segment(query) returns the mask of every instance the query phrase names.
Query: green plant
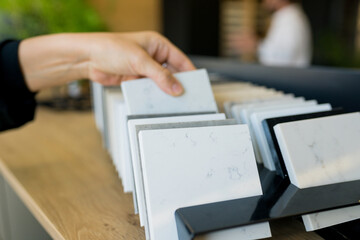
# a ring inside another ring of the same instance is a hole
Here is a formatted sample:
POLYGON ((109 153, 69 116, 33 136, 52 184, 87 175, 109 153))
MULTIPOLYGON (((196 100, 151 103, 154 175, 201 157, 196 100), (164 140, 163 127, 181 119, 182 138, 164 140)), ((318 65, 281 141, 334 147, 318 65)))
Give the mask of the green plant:
POLYGON ((356 48, 353 44, 349 44, 344 37, 333 31, 332 30, 324 29, 317 35, 319 36, 314 45, 314 61, 316 65, 322 65, 338 67, 358 68, 360 61, 360 53, 353 50, 356 48))
POLYGON ((3 38, 7 37, 20 38, 25 38, 42 34, 64 32, 81 32, 100 31, 105 29, 103 22, 95 11, 83 0, 0 0, 0 37, 3 38))

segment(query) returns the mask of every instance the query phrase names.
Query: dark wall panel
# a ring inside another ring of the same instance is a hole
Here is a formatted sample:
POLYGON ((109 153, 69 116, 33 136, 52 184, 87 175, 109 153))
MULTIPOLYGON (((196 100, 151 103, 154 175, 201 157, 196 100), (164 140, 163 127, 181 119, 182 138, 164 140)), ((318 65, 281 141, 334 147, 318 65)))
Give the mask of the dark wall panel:
POLYGON ((180 48, 188 54, 192 54, 214 56, 219 56, 219 10, 220 0, 163 0, 163 12, 164 34, 180 48))

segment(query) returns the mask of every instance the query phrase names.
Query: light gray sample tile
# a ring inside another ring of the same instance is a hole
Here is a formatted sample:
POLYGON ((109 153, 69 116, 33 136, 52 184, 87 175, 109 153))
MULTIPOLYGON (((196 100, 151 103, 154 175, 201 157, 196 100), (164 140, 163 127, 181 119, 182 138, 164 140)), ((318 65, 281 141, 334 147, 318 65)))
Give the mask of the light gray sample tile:
POLYGON ((286 107, 290 105, 294 105, 301 104, 305 102, 305 99, 301 97, 297 97, 299 98, 282 99, 278 99, 271 101, 262 102, 258 102, 239 104, 232 106, 232 115, 239 123, 248 124, 250 120, 249 119, 251 113, 255 110, 260 108, 263 109, 274 109, 284 107, 286 107))
POLYGON ((346 222, 358 219, 360 218, 360 207, 358 206, 351 206, 353 207, 349 207, 338 209, 322 212, 311 214, 304 215, 302 216, 303 222, 305 226, 306 231, 313 231, 346 222))
POLYGON ((140 154, 139 149, 138 136, 138 132, 136 129, 137 126, 150 124, 165 123, 191 122, 194 121, 219 120, 225 120, 225 114, 205 114, 203 115, 197 115, 183 116, 169 117, 149 118, 128 120, 128 128, 129 138, 131 153, 131 163, 133 171, 133 178, 135 189, 134 195, 136 195, 137 203, 139 210, 140 223, 143 227, 146 222, 146 213, 145 202, 143 201, 144 197, 143 179, 141 173, 140 154))
POLYGON ((129 115, 160 114, 179 113, 204 112, 217 112, 217 106, 212 91, 208 75, 206 70, 202 69, 192 71, 173 74, 182 84, 185 90, 184 94, 178 97, 173 97, 165 93, 150 79, 143 79, 123 82, 121 86, 123 91, 124 97, 129 111, 129 115))
POLYGON ((319 112, 324 111, 328 111, 332 109, 330 104, 325 104, 315 105, 316 103, 313 105, 302 107, 293 107, 281 109, 261 111, 262 110, 253 111, 250 117, 250 127, 254 133, 253 137, 258 147, 260 155, 265 167, 271 171, 275 171, 275 164, 272 158, 271 150, 270 150, 264 130, 262 126, 262 121, 268 118, 281 117, 300 114, 319 112))
POLYGON ((102 99, 101 103, 102 103, 103 123, 103 129, 102 133, 103 137, 103 143, 105 148, 105 150, 106 148, 111 155, 110 142, 110 131, 109 121, 111 121, 112 117, 112 111, 111 107, 109 103, 111 96, 115 94, 122 95, 120 87, 102 87, 102 99))
MULTIPOLYGON (((127 121, 128 111, 127 106, 125 103, 121 108, 121 118, 119 122, 118 123, 120 127, 120 132, 121 136, 120 147, 121 151, 120 152, 121 155, 120 158, 121 161, 119 163, 121 171, 122 177, 122 181, 124 189, 124 192, 131 193, 129 192, 134 192, 133 178, 131 166, 131 156, 129 140, 128 133, 127 121)), ((135 207, 137 210, 136 203, 134 203, 135 207)))
POLYGON ((10 236, 9 216, 7 199, 6 192, 6 181, 0 173, 0 239, 3 240, 7 239, 11 239, 10 236))
MULTIPOLYGON (((286 123, 276 125, 274 129, 284 160, 291 182, 299 188, 305 188, 349 181, 360 179, 360 113, 350 113, 332 116, 286 123)), ((352 220, 356 218, 360 218, 359 210, 360 206, 356 206, 355 210, 349 208, 341 209, 313 214, 305 215, 303 219, 304 223, 308 230, 313 230, 352 220)))
POLYGON ((95 82, 91 82, 91 90, 92 96, 93 110, 95 118, 95 122, 98 129, 101 133, 103 131, 103 127, 104 123, 103 124, 102 100, 103 88, 101 84, 95 82))
POLYGON ((233 125, 237 125, 236 121, 233 119, 225 119, 223 120, 212 120, 200 121, 182 122, 166 123, 152 124, 140 125, 136 126, 136 132, 139 133, 140 131, 149 130, 156 130, 161 129, 166 130, 164 129, 184 128, 203 127, 216 126, 233 125))
POLYGON ((116 135, 117 131, 116 131, 119 126, 117 121, 119 116, 117 116, 118 112, 117 111, 117 105, 120 104, 124 105, 123 97, 120 91, 109 91, 106 96, 107 100, 107 121, 109 137, 109 147, 108 149, 109 153, 113 160, 115 159, 115 152, 118 146, 118 141, 117 137, 120 137, 116 135))
POLYGON ((275 90, 257 86, 253 86, 253 87, 246 89, 240 90, 240 91, 235 89, 230 91, 214 92, 215 99, 218 105, 220 110, 223 111, 222 107, 225 101, 226 102, 230 101, 237 102, 242 102, 249 101, 257 99, 265 99, 273 97, 282 96, 284 92, 275 91, 275 90))
MULTIPOLYGON (((239 111, 235 117, 239 121, 245 124, 250 124, 250 116, 253 112, 258 111, 262 111, 280 109, 285 109, 298 107, 305 106, 310 106, 318 104, 316 101, 307 101, 303 98, 291 98, 289 99, 280 99, 272 101, 264 102, 260 102, 243 105, 235 105, 233 108, 235 112, 239 111)), ((250 132, 253 142, 254 150, 256 159, 258 163, 264 163, 260 153, 259 147, 255 139, 253 130, 250 126, 250 132)))
MULTIPOLYGON (((178 239, 174 213, 177 208, 253 196, 261 195, 262 191, 255 159, 253 154, 249 131, 247 125, 232 125, 230 126, 222 126, 141 131, 139 135, 142 169, 144 177, 145 197, 149 216, 150 238, 159 240, 178 239)), ((268 223, 264 223, 259 226, 258 232, 262 232, 264 237, 269 237, 270 232, 268 223)))
POLYGON ((125 114, 124 110, 125 106, 124 101, 120 99, 116 101, 115 100, 113 107, 114 120, 113 121, 113 127, 111 128, 111 132, 113 136, 113 137, 110 138, 110 143, 111 149, 113 149, 112 153, 112 157, 113 163, 120 178, 122 178, 122 172, 120 164, 121 162, 121 141, 123 141, 123 131, 121 122, 123 121, 124 114, 125 114))
POLYGON ((194 240, 239 240, 237 239, 246 240, 250 240, 268 238, 268 236, 271 236, 270 228, 264 228, 265 224, 263 223, 258 223, 260 224, 256 224, 250 225, 246 227, 238 227, 227 229, 216 231, 199 236, 195 236, 194 240))
POLYGON ((266 98, 254 99, 252 100, 239 102, 229 101, 224 102, 224 107, 223 105, 224 111, 225 115, 226 113, 227 118, 235 118, 232 116, 232 112, 231 108, 236 105, 242 104, 246 104, 255 103, 277 101, 281 99, 291 99, 295 98, 293 94, 286 94, 282 95, 277 95, 269 96, 266 98))

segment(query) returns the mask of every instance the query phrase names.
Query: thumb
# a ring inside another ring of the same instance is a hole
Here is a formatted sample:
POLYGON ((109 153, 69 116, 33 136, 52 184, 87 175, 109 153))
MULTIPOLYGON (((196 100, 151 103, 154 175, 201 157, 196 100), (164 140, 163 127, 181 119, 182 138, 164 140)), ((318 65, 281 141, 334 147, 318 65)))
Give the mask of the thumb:
POLYGON ((184 91, 184 90, 181 84, 172 74, 169 70, 163 67, 157 62, 148 55, 146 53, 145 58, 142 63, 137 66, 140 66, 140 70, 139 74, 143 75, 152 79, 160 88, 161 89, 168 94, 174 96, 180 96, 184 91))

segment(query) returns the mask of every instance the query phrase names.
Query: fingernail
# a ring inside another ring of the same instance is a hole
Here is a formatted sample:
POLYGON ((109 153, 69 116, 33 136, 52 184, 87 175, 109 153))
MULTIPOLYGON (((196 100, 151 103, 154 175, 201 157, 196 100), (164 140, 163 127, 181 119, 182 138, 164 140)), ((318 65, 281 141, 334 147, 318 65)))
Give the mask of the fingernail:
POLYGON ((182 86, 178 83, 174 83, 172 86, 172 90, 173 94, 177 96, 182 94, 183 93, 183 89, 182 86))

